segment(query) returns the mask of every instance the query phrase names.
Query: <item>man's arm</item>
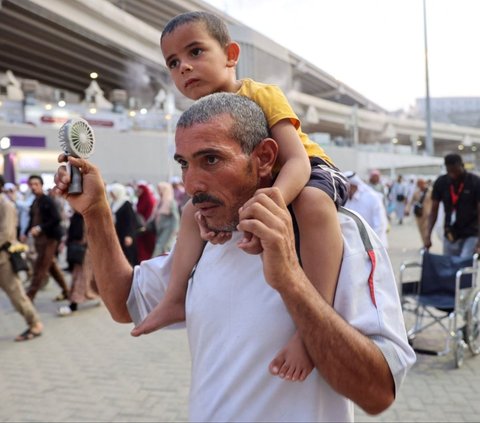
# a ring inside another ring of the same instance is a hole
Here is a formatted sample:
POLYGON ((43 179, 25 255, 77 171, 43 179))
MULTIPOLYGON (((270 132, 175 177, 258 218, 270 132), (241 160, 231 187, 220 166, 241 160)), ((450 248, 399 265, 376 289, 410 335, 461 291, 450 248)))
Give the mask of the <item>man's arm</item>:
POLYGON ((300 333, 310 355, 318 371, 334 390, 355 402, 368 413, 375 414, 382 412, 394 401, 395 395, 394 380, 388 364, 379 348, 369 339, 350 325, 330 306, 326 302, 309 281, 300 266, 296 254, 290 216, 278 191, 274 188, 257 191, 256 195, 244 205, 240 212, 239 230, 251 232, 261 240, 263 251, 264 275, 269 284, 280 293, 300 333))
MULTIPOLYGON (((126 302, 131 288, 133 271, 123 253, 117 237, 102 178, 97 168, 85 160, 68 157, 68 161, 73 165, 80 168, 83 178, 83 193, 78 195, 68 195, 68 188, 70 178, 65 166, 59 168, 55 177, 56 185, 54 189, 67 199, 73 208, 83 215, 86 229, 87 241, 91 255, 95 278, 101 297, 115 321, 122 323, 132 322, 126 306, 126 302)), ((65 156, 61 155, 58 161, 65 161, 65 156)))

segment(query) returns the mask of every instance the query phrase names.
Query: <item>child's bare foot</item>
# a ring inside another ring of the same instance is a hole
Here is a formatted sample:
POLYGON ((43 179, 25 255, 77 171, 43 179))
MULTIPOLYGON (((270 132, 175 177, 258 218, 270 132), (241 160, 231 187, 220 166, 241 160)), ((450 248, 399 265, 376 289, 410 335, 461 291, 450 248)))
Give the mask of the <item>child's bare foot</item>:
POLYGON ((314 368, 313 363, 309 356, 307 351, 299 335, 296 333, 289 341, 285 348, 281 350, 269 365, 269 369, 272 374, 286 380, 295 381, 304 381, 314 368))
POLYGON ((148 334, 162 328, 174 323, 180 322, 185 320, 185 311, 184 304, 174 303, 175 304, 163 302, 150 312, 144 320, 130 332, 132 336, 137 337, 144 334, 148 334))

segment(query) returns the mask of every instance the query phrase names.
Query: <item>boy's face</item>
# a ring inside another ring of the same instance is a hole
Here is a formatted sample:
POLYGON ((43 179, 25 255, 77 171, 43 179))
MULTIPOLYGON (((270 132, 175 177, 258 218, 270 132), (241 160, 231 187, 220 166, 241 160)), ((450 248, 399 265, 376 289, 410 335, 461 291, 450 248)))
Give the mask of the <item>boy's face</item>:
POLYGON ((202 22, 185 23, 164 37, 160 45, 168 68, 176 86, 182 94, 191 99, 196 100, 202 97, 215 92, 237 92, 234 68, 235 63, 228 59, 227 52, 227 46, 221 46, 217 40, 210 36, 202 22))

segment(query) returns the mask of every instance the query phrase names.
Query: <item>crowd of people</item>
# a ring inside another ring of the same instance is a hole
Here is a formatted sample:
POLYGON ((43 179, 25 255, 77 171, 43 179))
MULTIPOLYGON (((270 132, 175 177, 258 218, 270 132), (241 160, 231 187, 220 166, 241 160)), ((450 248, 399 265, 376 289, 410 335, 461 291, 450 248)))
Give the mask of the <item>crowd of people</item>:
POLYGON ((364 180, 353 172, 345 172, 350 182, 349 198, 345 206, 358 212, 376 232, 386 247, 388 247, 387 234, 391 224, 402 225, 406 217, 412 217, 415 221, 419 232, 421 248, 429 249, 432 245, 432 233, 437 233, 442 242, 443 255, 468 257, 480 251, 479 240, 480 214, 479 210, 480 200, 480 178, 475 174, 466 170, 461 156, 452 152, 444 157, 444 164, 446 173, 434 178, 426 178, 422 176, 410 176, 407 183, 401 173, 393 180, 375 170, 370 172, 368 180, 364 180))
MULTIPOLYGON (((72 209, 66 201, 49 189, 45 191, 42 176, 32 174, 28 179, 28 188, 22 191, 18 185, 7 182, 0 175, 0 248, 0 273, 1 287, 6 293, 15 309, 24 317, 28 328, 14 339, 22 342, 42 335, 43 327, 34 304, 38 291, 45 287, 51 277, 61 290, 52 300, 69 302, 58 308, 58 316, 67 316, 77 311, 79 304, 99 298, 91 263, 90 250, 87 243, 83 216, 72 209), (10 245, 21 246, 23 256, 27 264, 23 274, 14 272, 10 264, 8 250, 10 245)), ((143 181, 124 185, 117 182, 106 186, 117 235, 125 255, 132 265, 167 252, 171 249, 177 233, 181 212, 188 198, 181 180, 174 176, 170 182, 159 182, 155 190, 152 184, 143 181)))

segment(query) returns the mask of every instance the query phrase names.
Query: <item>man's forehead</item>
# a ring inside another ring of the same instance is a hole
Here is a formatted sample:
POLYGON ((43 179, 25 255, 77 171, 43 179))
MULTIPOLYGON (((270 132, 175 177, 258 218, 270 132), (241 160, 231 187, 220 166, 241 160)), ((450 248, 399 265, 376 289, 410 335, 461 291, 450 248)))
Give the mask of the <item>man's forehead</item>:
POLYGON ((197 123, 190 126, 177 128, 175 136, 176 151, 178 155, 183 151, 191 153, 196 150, 201 150, 206 148, 219 150, 235 148, 239 148, 238 142, 233 139, 230 134, 230 126, 227 122, 215 119, 204 123, 197 123))

